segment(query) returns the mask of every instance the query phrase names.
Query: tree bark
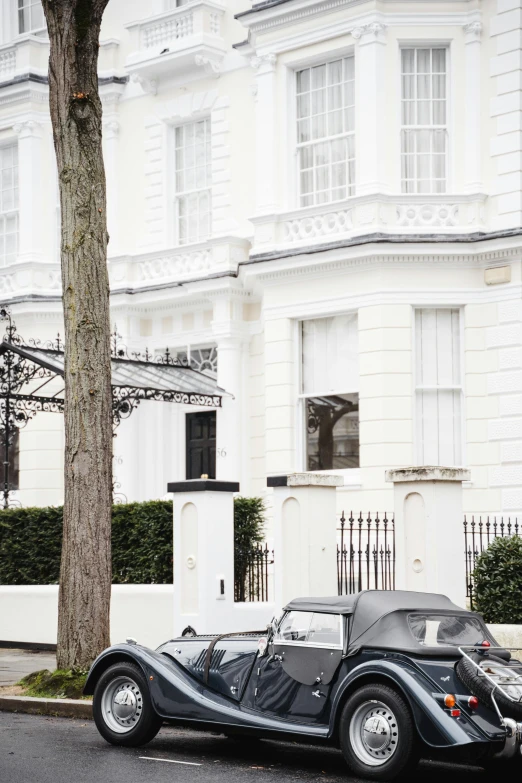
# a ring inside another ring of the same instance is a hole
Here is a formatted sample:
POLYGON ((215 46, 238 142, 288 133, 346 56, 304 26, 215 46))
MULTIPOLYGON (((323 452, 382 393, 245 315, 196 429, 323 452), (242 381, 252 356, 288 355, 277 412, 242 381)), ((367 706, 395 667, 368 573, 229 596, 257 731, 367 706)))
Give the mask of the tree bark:
POLYGON ((109 288, 107 265, 106 185, 102 151, 102 108, 98 90, 97 68, 101 19, 108 0, 42 0, 50 39, 49 81, 50 107, 59 177, 61 213, 61 261, 65 331, 65 476, 64 529, 60 577, 57 662, 60 669, 86 669, 110 641, 112 461, 112 397, 111 386, 109 288))

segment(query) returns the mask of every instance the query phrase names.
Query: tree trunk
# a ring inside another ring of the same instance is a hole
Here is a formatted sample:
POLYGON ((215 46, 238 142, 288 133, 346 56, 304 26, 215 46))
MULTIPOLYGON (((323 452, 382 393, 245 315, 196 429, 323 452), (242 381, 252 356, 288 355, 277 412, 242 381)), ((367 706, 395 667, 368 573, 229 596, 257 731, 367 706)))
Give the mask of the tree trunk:
POLYGON ((65 481, 64 524, 60 579, 57 662, 60 669, 87 668, 101 651, 110 644, 112 458, 112 397, 111 386, 109 288, 107 265, 106 187, 102 150, 102 109, 98 89, 97 68, 101 19, 108 0, 42 0, 50 39, 49 81, 50 107, 58 169, 61 211, 61 260, 65 333, 65 481))

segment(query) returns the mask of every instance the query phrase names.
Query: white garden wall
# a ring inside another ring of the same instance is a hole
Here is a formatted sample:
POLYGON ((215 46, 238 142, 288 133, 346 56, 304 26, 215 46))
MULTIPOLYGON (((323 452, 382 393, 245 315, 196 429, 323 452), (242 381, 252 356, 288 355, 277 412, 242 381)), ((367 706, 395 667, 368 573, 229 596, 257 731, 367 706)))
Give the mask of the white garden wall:
MULTIPOLYGON (((139 643, 153 649, 174 636, 174 594, 172 585, 113 585, 111 609, 111 644, 122 642, 128 637, 134 637, 139 643)), ((0 586, 0 642, 54 645, 57 640, 58 603, 58 585, 43 586, 0 586)), ((233 604, 221 631, 258 630, 263 629, 273 616, 275 611, 272 603, 254 603, 233 604)))
MULTIPOLYGON (((132 636, 140 643, 153 648, 173 636, 173 585, 113 585, 112 590, 111 615, 111 643, 119 643, 132 636)), ((56 644, 57 638, 58 604, 58 585, 47 586, 0 586, 0 641, 41 644, 56 644)))

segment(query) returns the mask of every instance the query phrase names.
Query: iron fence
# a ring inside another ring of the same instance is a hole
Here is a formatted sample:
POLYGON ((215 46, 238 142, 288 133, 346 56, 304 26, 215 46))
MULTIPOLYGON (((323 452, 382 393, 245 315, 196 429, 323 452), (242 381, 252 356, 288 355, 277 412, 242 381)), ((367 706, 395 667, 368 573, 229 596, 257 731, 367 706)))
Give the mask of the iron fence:
POLYGON ((260 544, 254 547, 244 550, 236 549, 234 561, 234 601, 239 602, 269 601, 269 585, 271 581, 271 567, 274 562, 274 552, 268 548, 268 544, 260 544))
POLYGON ((473 609, 473 574, 477 559, 480 555, 496 538, 517 536, 522 537, 522 522, 518 518, 489 516, 483 517, 472 515, 470 522, 465 515, 463 523, 465 546, 466 583, 466 595, 470 600, 470 608, 473 609))
POLYGON ((377 512, 373 518, 370 512, 366 518, 360 514, 356 519, 351 512, 347 520, 343 511, 340 521, 340 540, 337 545, 337 574, 339 595, 351 594, 367 589, 395 590, 395 523, 393 514, 388 517, 386 511, 381 518, 377 512))

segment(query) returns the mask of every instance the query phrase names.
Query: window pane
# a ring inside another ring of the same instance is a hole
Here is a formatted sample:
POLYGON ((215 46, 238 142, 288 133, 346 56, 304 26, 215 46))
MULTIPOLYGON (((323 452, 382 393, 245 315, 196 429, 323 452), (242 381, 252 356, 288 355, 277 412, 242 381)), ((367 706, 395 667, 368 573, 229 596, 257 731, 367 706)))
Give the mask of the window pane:
POLYGON ((354 167, 345 165, 354 155, 354 79, 353 56, 298 71, 296 75, 297 105, 297 141, 299 145, 299 164, 300 206, 336 201, 346 197, 348 190, 346 186, 350 186, 349 196, 353 193, 354 177, 354 167), (333 149, 329 139, 343 137, 342 144, 333 149), (331 169, 332 162, 344 163, 333 175, 331 169), (315 141, 321 142, 308 147, 303 146, 315 141), (308 175, 309 169, 313 169, 311 179, 308 175), (341 179, 341 168, 345 173, 341 179), (349 146, 345 143, 349 138, 349 146))
POLYGON ((446 49, 417 48, 402 50, 401 111, 401 120, 404 129, 411 128, 407 133, 403 129, 402 144, 403 157, 406 152, 416 157, 408 160, 402 159, 402 192, 432 193, 445 191, 446 164, 445 127, 447 119, 446 112, 446 49), (415 131, 414 126, 426 128, 442 128, 444 139, 437 139, 434 134, 440 131, 423 130, 415 131), (440 155, 439 160, 434 157, 436 152, 440 155), (437 142, 440 149, 434 149, 437 142), (407 143, 409 150, 404 149, 407 143))
POLYGON ((202 241, 210 235, 211 217, 211 204, 210 195, 211 175, 210 120, 206 119, 178 127, 174 131, 175 153, 175 179, 178 222, 178 239, 181 244, 202 241))
POLYGON ((0 264, 5 265, 15 261, 18 249, 18 151, 16 143, 0 148, 0 264))
POLYGON ((282 621, 276 635, 276 639, 288 641, 305 641, 312 617, 312 613, 306 612, 289 612, 282 621))
POLYGON ((320 613, 314 613, 310 625, 306 641, 313 644, 341 645, 341 620, 340 615, 320 613))
POLYGON ((306 399, 307 464, 307 471, 315 471, 336 469, 355 468, 359 467, 359 394, 347 394, 324 397, 312 397, 306 399))

